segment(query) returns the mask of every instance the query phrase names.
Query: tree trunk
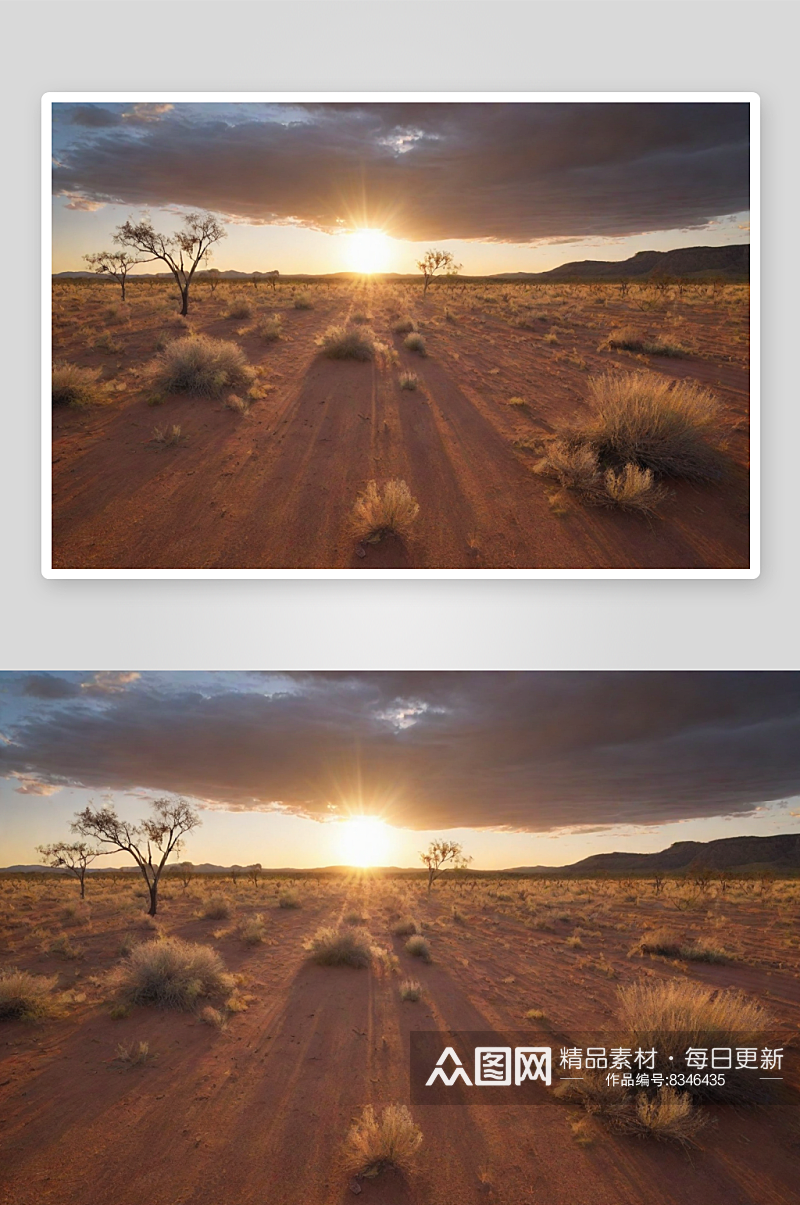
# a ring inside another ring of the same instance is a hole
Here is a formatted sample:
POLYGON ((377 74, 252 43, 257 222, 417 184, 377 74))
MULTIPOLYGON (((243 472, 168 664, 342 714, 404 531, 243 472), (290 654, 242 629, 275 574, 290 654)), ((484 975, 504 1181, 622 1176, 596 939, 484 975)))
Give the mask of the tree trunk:
POLYGON ((149 916, 155 916, 157 912, 157 897, 158 885, 156 881, 152 885, 148 883, 148 887, 150 899, 150 906, 148 912, 149 916))
POLYGON ((126 282, 124 277, 121 282, 121 288, 122 302, 124 303, 126 299, 126 282))
POLYGON ((181 289, 181 308, 180 312, 182 316, 186 316, 188 313, 188 301, 189 289, 188 291, 188 285, 181 289))
POLYGON ((80 876, 80 897, 82 901, 85 897, 85 870, 80 876))

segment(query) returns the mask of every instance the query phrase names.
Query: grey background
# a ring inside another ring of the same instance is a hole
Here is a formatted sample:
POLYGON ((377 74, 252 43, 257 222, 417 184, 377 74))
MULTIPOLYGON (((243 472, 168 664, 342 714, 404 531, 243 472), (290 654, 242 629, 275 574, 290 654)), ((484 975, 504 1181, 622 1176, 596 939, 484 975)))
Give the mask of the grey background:
POLYGON ((0 668, 644 668, 798 667, 798 486, 800 411, 798 392, 798 191, 797 7, 796 3, 611 3, 311 2, 292 3, 3 3, 0 9, 8 43, 3 66, 3 247, 0 473, 3 554, 0 599, 0 668), (46 581, 40 576, 39 387, 39 101, 45 90, 755 90, 762 98, 763 292, 762 321, 762 574, 756 581, 218 581, 46 581))

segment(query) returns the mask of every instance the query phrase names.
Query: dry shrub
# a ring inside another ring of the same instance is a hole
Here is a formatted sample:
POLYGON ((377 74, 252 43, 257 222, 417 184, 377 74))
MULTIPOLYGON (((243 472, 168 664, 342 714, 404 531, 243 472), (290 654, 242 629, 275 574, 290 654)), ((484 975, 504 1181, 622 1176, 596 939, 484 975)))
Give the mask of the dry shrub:
POLYGON ((295 297, 293 304, 294 308, 300 310, 309 310, 313 309, 313 301, 309 293, 302 293, 295 297))
POLYGON ((233 299, 225 315, 226 319, 243 319, 250 318, 253 313, 253 307, 251 303, 247 298, 242 297, 238 297, 233 299))
POLYGON ((102 402, 105 396, 105 390, 99 382, 100 369, 83 368, 69 363, 54 364, 52 371, 52 406, 67 406, 78 409, 102 402))
POLYGON ((420 999, 422 992, 421 986, 417 981, 408 979, 400 983, 399 988, 400 999, 404 1001, 416 1002, 420 999))
POLYGON ((360 1117, 352 1124, 345 1143, 345 1155, 348 1171, 354 1174, 369 1177, 377 1176, 384 1168, 392 1167, 407 1175, 413 1170, 417 1152, 423 1140, 423 1134, 405 1105, 389 1105, 377 1116, 372 1106, 366 1106, 360 1117))
POLYGON ((718 479, 723 473, 723 458, 720 448, 713 440, 719 414, 718 403, 708 390, 690 381, 669 381, 652 373, 638 372, 624 375, 607 374, 589 380, 590 402, 593 412, 590 422, 580 434, 596 451, 602 464, 612 467, 632 463, 657 474, 700 481, 718 479))
POLYGON ((200 914, 203 919, 217 920, 228 919, 232 916, 233 906, 230 900, 222 896, 212 896, 204 905, 200 914))
MULTIPOLYGON (((641 981, 619 988, 619 1015, 626 1037, 626 1044, 658 1051, 656 1070, 666 1073, 682 1062, 687 1048, 758 1046, 769 1023, 769 1015, 757 1002, 734 990, 719 990, 686 981, 670 980, 659 982, 641 981)), ((764 1092, 764 1085, 751 1071, 725 1070, 725 1085, 686 1085, 689 1094, 717 1099, 758 1099, 764 1092)))
POLYGON ((617 1119, 618 1126, 624 1132, 642 1137, 651 1137, 660 1141, 671 1141, 686 1146, 694 1143, 699 1132, 706 1125, 706 1119, 697 1109, 688 1093, 680 1093, 669 1087, 663 1087, 652 1097, 643 1092, 637 1093, 631 1108, 621 1113, 617 1119))
POLYGON ((432 959, 431 956, 430 946, 426 938, 419 934, 409 938, 405 945, 405 949, 408 954, 415 957, 419 957, 423 962, 430 963, 432 959))
POLYGON ((201 335, 181 338, 167 345, 153 363, 151 370, 153 385, 167 393, 186 393, 215 398, 227 390, 251 386, 255 373, 238 344, 201 335))
POLYGON ((358 361, 369 361, 374 359, 375 353, 375 342, 369 331, 349 328, 342 326, 334 326, 329 328, 317 342, 322 354, 328 358, 339 360, 350 359, 358 361))
POLYGON ((678 344, 671 343, 659 338, 651 339, 638 335, 631 327, 613 330, 598 350, 615 349, 620 349, 648 355, 658 355, 666 357, 680 358, 688 355, 688 350, 678 344))
POLYGON ((416 330, 416 325, 413 319, 406 317, 395 322, 392 328, 393 332, 399 334, 408 334, 416 330))
POLYGON ((241 940, 248 945, 257 945, 264 941, 266 934, 266 930, 262 916, 259 912, 241 923, 238 930, 241 940))
POLYGON ((404 539, 408 538, 419 511, 419 506, 404 480, 390 480, 380 489, 374 480, 369 482, 364 492, 357 498, 353 512, 353 530, 356 538, 368 543, 377 543, 388 534, 394 534, 404 539))
POLYGON ((299 909, 302 905, 301 899, 296 891, 289 889, 285 889, 278 894, 278 906, 283 909, 299 909))
POLYGON ((53 1005, 51 994, 57 983, 57 976, 47 977, 33 974, 10 967, 0 973, 0 1019, 36 1020, 52 1013, 53 1005))
POLYGON ((228 991, 233 987, 233 981, 219 955, 209 947, 184 941, 177 938, 164 938, 144 943, 136 947, 115 973, 114 982, 121 996, 132 1004, 154 1004, 164 1007, 188 1009, 201 997, 228 991))
POLYGON ((180 442, 182 434, 182 429, 180 424, 172 424, 171 425, 157 426, 153 427, 152 438, 153 441, 163 447, 175 446, 180 442))
POLYGON ((264 342, 272 342, 277 341, 282 337, 283 329, 281 315, 275 314, 270 318, 264 318, 255 326, 255 332, 264 342))
POLYGON ((392 926, 391 931, 395 936, 409 936, 421 932, 421 926, 413 917, 403 917, 392 926))
POLYGON ((116 1051, 116 1059, 128 1067, 144 1065, 150 1057, 149 1042, 145 1041, 138 1041, 140 1042, 122 1043, 118 1044, 116 1051))
POLYGON ((364 311, 358 311, 352 314, 351 321, 356 324, 362 325, 372 321, 372 316, 364 311))
POLYGON ((425 342, 423 336, 417 332, 411 332, 403 341, 403 345, 407 350, 412 351, 422 356, 427 354, 425 342))
POLYGON ((409 372, 400 373, 399 380, 400 388, 403 390, 414 391, 418 389, 419 385, 419 379, 415 373, 409 372))
POLYGON ((319 930, 307 945, 310 958, 319 965, 332 966, 345 965, 361 968, 368 966, 372 959, 372 940, 369 933, 361 927, 326 927, 319 930))
POLYGON ((618 473, 611 468, 607 469, 604 478, 605 493, 610 502, 620 509, 645 514, 654 514, 667 493, 664 487, 654 481, 652 469, 643 469, 630 462, 618 473))
POLYGON ((543 475, 555 477, 562 486, 592 497, 598 495, 602 487, 602 479, 600 474, 597 453, 588 443, 572 442, 566 439, 557 439, 548 445, 545 458, 535 466, 535 471, 543 475))

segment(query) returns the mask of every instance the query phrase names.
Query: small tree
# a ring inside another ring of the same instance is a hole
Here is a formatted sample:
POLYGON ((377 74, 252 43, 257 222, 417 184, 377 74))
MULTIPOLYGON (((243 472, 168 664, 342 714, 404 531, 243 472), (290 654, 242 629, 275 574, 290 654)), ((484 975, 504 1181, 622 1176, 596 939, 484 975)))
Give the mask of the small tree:
POLYGON ((220 270, 216 268, 212 268, 204 271, 197 277, 210 285, 210 290, 212 297, 221 278, 220 270))
POLYGON ((259 882, 262 867, 260 863, 254 863, 246 868, 246 872, 254 887, 257 887, 259 882))
POLYGON ((427 886, 429 894, 434 882, 439 877, 443 870, 448 868, 459 869, 465 867, 472 858, 463 856, 462 844, 441 839, 436 839, 430 843, 427 851, 419 853, 420 858, 427 870, 428 879, 427 886))
POLYGON ((102 853, 125 852, 133 858, 147 885, 149 896, 149 915, 155 916, 157 911, 159 881, 170 856, 180 850, 184 836, 201 824, 197 811, 184 800, 163 798, 151 801, 152 815, 137 824, 132 824, 118 817, 113 803, 97 809, 88 806, 76 816, 72 829, 83 836, 92 838, 108 848, 102 853))
POLYGON ((124 251, 110 252, 106 251, 84 255, 84 259, 93 269, 98 274, 106 274, 112 277, 121 287, 121 296, 123 303, 126 298, 126 281, 128 273, 133 266, 145 261, 124 251))
POLYGON ((209 256, 212 245, 225 237, 226 233, 219 221, 210 213, 190 213, 184 217, 182 229, 172 236, 166 236, 155 231, 149 218, 134 224, 130 219, 119 228, 114 236, 114 243, 141 253, 146 257, 141 262, 161 261, 167 265, 178 286, 181 298, 181 314, 185 316, 188 312, 189 288, 199 265, 209 256))
POLYGON ((423 274, 424 287, 423 296, 427 294, 430 283, 434 276, 442 272, 450 276, 456 275, 463 265, 457 264, 451 252, 433 249, 426 251, 421 261, 417 261, 417 266, 423 274))
POLYGON ((48 866, 53 868, 64 869, 80 882, 80 898, 85 899, 85 879, 89 864, 99 856, 101 851, 83 842, 70 843, 60 842, 36 847, 48 866))
POLYGON ((177 871, 184 889, 188 888, 194 876, 194 867, 192 862, 184 861, 179 864, 177 871))
POLYGON ((654 874, 653 883, 654 892, 658 896, 663 889, 665 880, 664 874, 657 870, 654 874))

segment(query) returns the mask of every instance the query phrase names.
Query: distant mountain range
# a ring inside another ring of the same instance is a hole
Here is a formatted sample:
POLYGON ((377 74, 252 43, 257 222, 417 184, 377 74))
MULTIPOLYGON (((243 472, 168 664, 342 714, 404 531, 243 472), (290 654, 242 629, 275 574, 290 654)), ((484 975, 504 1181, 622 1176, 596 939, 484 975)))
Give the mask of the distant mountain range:
POLYGON ((551 873, 555 871, 575 875, 589 875, 599 872, 630 872, 643 873, 655 871, 679 872, 698 862, 717 870, 754 870, 767 868, 777 871, 800 870, 800 834, 783 834, 765 837, 747 836, 724 838, 708 842, 686 841, 675 843, 665 850, 648 854, 617 852, 592 855, 577 862, 563 867, 515 867, 511 873, 551 873))
MULTIPOLYGON (((616 852, 592 855, 575 863, 564 866, 519 866, 498 871, 476 871, 485 874, 538 874, 590 875, 600 872, 623 873, 646 873, 654 871, 680 872, 695 864, 703 864, 711 869, 800 871, 800 833, 764 837, 744 836, 718 839, 708 842, 686 841, 674 843, 665 850, 647 854, 616 852)), ((263 867, 265 874, 296 875, 350 873, 356 868, 348 866, 329 866, 317 868, 263 867)), ((243 874, 246 868, 238 865, 231 867, 205 863, 192 866, 195 874, 230 874, 232 870, 243 874)), ((44 866, 32 864, 0 868, 0 873, 54 873, 44 866)), ((381 874, 424 874, 421 868, 379 867, 381 874)), ((114 867, 99 865, 93 870, 106 873, 139 873, 135 866, 114 867)))
POLYGON ((696 247, 680 248, 665 252, 642 251, 623 261, 587 260, 570 262, 543 273, 499 273, 503 279, 520 279, 537 281, 646 279, 658 276, 687 279, 712 276, 741 279, 749 279, 750 259, 750 244, 734 244, 721 247, 696 247))
MULTIPOLYGON (((644 280, 657 276, 686 279, 716 277, 729 280, 749 280, 750 244, 734 244, 721 247, 696 247, 680 248, 665 252, 642 251, 623 261, 589 260, 569 262, 543 273, 511 272, 494 274, 491 279, 555 282, 570 280, 644 280)), ((246 280, 259 279, 269 283, 272 274, 259 271, 245 272, 232 269, 213 273, 216 279, 226 280, 239 279, 246 280)), ((316 276, 307 273, 285 274, 283 280, 314 279, 353 279, 358 273, 338 272, 316 276)), ((98 274, 88 271, 65 271, 54 274, 54 279, 71 278, 92 278, 98 274)), ((136 274, 133 280, 170 278, 170 272, 136 274)), ((385 279, 420 280, 413 274, 384 273, 379 275, 385 279)), ((204 271, 199 277, 200 281, 208 278, 204 271)))

